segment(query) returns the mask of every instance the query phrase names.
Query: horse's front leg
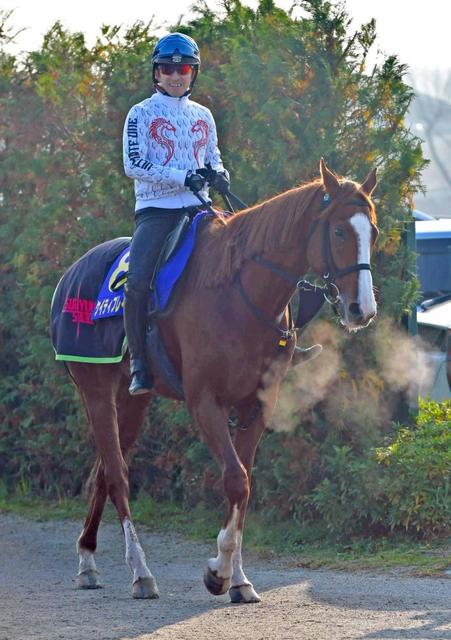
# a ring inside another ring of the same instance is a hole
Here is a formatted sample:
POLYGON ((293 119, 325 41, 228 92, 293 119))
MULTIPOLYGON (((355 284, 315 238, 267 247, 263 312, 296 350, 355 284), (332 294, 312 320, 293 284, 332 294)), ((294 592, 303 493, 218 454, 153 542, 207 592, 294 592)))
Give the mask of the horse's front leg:
MULTIPOLYGON (((261 409, 248 425, 249 418, 258 408, 255 399, 245 405, 237 409, 238 424, 234 442, 237 453, 247 473, 250 486, 252 469, 254 463, 256 448, 265 427, 261 409), (244 425, 244 428, 239 425, 244 425)), ((247 506, 247 500, 243 512, 243 518, 237 533, 237 545, 232 556, 232 577, 229 592, 231 601, 235 603, 244 603, 259 602, 260 598, 249 579, 244 574, 242 556, 242 543, 245 511, 247 506)))
POLYGON ((218 548, 218 555, 214 558, 209 559, 204 575, 204 582, 208 590, 215 595, 223 594, 228 590, 232 603, 255 603, 261 600, 253 585, 244 573, 242 561, 242 543, 244 519, 247 503, 247 499, 245 504, 236 507, 232 513, 232 517, 228 518, 224 527, 219 533, 217 540, 218 548), (224 580, 223 575, 231 576, 224 580))
MULTIPOLYGON (((233 445, 228 428, 228 411, 218 405, 213 395, 204 391, 195 403, 190 403, 190 410, 196 418, 202 431, 205 440, 210 449, 222 466, 224 491, 228 502, 228 511, 226 520, 217 537, 218 552, 217 557, 209 559, 204 574, 204 583, 208 590, 215 595, 225 594, 233 585, 234 562, 237 567, 241 556, 241 544, 242 530, 246 508, 249 496, 249 482, 248 473, 241 461, 233 445)), ((244 584, 242 599, 231 595, 233 602, 255 602, 259 601, 258 595, 254 592, 250 583, 245 578, 248 591, 244 595, 244 584)), ((237 577, 238 571, 234 570, 237 577)))

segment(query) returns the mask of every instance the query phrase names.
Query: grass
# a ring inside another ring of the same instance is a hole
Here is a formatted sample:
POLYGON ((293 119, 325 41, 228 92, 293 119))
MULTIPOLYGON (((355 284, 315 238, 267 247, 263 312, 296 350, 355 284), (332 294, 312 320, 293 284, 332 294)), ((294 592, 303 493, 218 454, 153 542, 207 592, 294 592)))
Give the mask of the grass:
MULTIPOLYGON (((295 523, 286 522, 267 524, 259 514, 251 512, 247 518, 245 534, 245 547, 247 552, 262 558, 271 558, 278 556, 285 565, 312 568, 328 568, 352 571, 362 570, 383 571, 395 571, 418 576, 443 576, 445 570, 451 569, 451 538, 431 541, 420 541, 399 535, 388 538, 362 538, 343 543, 330 542, 317 527, 301 527, 295 523)), ((214 542, 222 523, 221 517, 217 511, 201 506, 186 511, 171 503, 159 503, 142 493, 131 505, 134 521, 151 530, 161 532, 167 531, 176 532, 192 540, 214 542)), ((83 522, 88 507, 85 502, 77 499, 44 500, 30 496, 27 492, 18 492, 12 496, 6 496, 6 492, 0 492, 0 513, 13 513, 38 521, 71 519, 83 522)), ((110 503, 105 510, 105 521, 116 522, 117 515, 110 503)))

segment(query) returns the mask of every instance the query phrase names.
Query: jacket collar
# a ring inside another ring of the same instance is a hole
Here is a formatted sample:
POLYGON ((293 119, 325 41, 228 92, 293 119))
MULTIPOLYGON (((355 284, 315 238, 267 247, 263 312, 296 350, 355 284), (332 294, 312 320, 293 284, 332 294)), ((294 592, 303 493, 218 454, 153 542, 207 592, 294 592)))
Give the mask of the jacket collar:
POLYGON ((189 94, 179 97, 173 97, 161 92, 162 91, 158 90, 152 95, 153 99, 160 103, 165 104, 169 106, 178 106, 186 104, 189 98, 189 94))

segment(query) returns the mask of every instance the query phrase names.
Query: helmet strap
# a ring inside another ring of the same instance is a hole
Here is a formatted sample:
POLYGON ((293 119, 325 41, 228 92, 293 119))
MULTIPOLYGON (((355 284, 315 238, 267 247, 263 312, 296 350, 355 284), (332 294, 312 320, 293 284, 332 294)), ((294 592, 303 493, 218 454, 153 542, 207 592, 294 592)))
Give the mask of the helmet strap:
POLYGON ((193 88, 197 78, 199 70, 199 66, 195 66, 194 71, 193 69, 193 74, 190 85, 190 90, 191 92, 193 88))
MULTIPOLYGON (((154 82, 154 86, 156 90, 157 91, 163 95, 165 95, 169 97, 173 97, 175 96, 170 96, 155 80, 154 82)), ((183 95, 178 97, 173 99, 179 99, 183 97, 189 96, 191 94, 192 88, 190 87, 183 95)))

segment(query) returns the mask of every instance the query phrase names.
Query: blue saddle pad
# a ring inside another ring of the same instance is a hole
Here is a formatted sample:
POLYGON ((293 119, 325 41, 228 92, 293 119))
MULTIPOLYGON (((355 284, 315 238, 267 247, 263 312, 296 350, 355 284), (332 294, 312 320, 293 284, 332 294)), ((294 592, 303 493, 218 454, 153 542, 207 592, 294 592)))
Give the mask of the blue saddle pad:
MULTIPOLYGON (((199 225, 209 213, 204 211, 196 214, 184 237, 169 260, 162 266, 157 275, 154 291, 149 295, 153 295, 152 308, 161 312, 165 310, 169 302, 174 287, 183 273, 194 248, 199 225)), ((111 266, 99 292, 91 317, 93 321, 114 316, 123 315, 124 287, 129 266, 130 246, 127 246, 117 257, 111 266)))

